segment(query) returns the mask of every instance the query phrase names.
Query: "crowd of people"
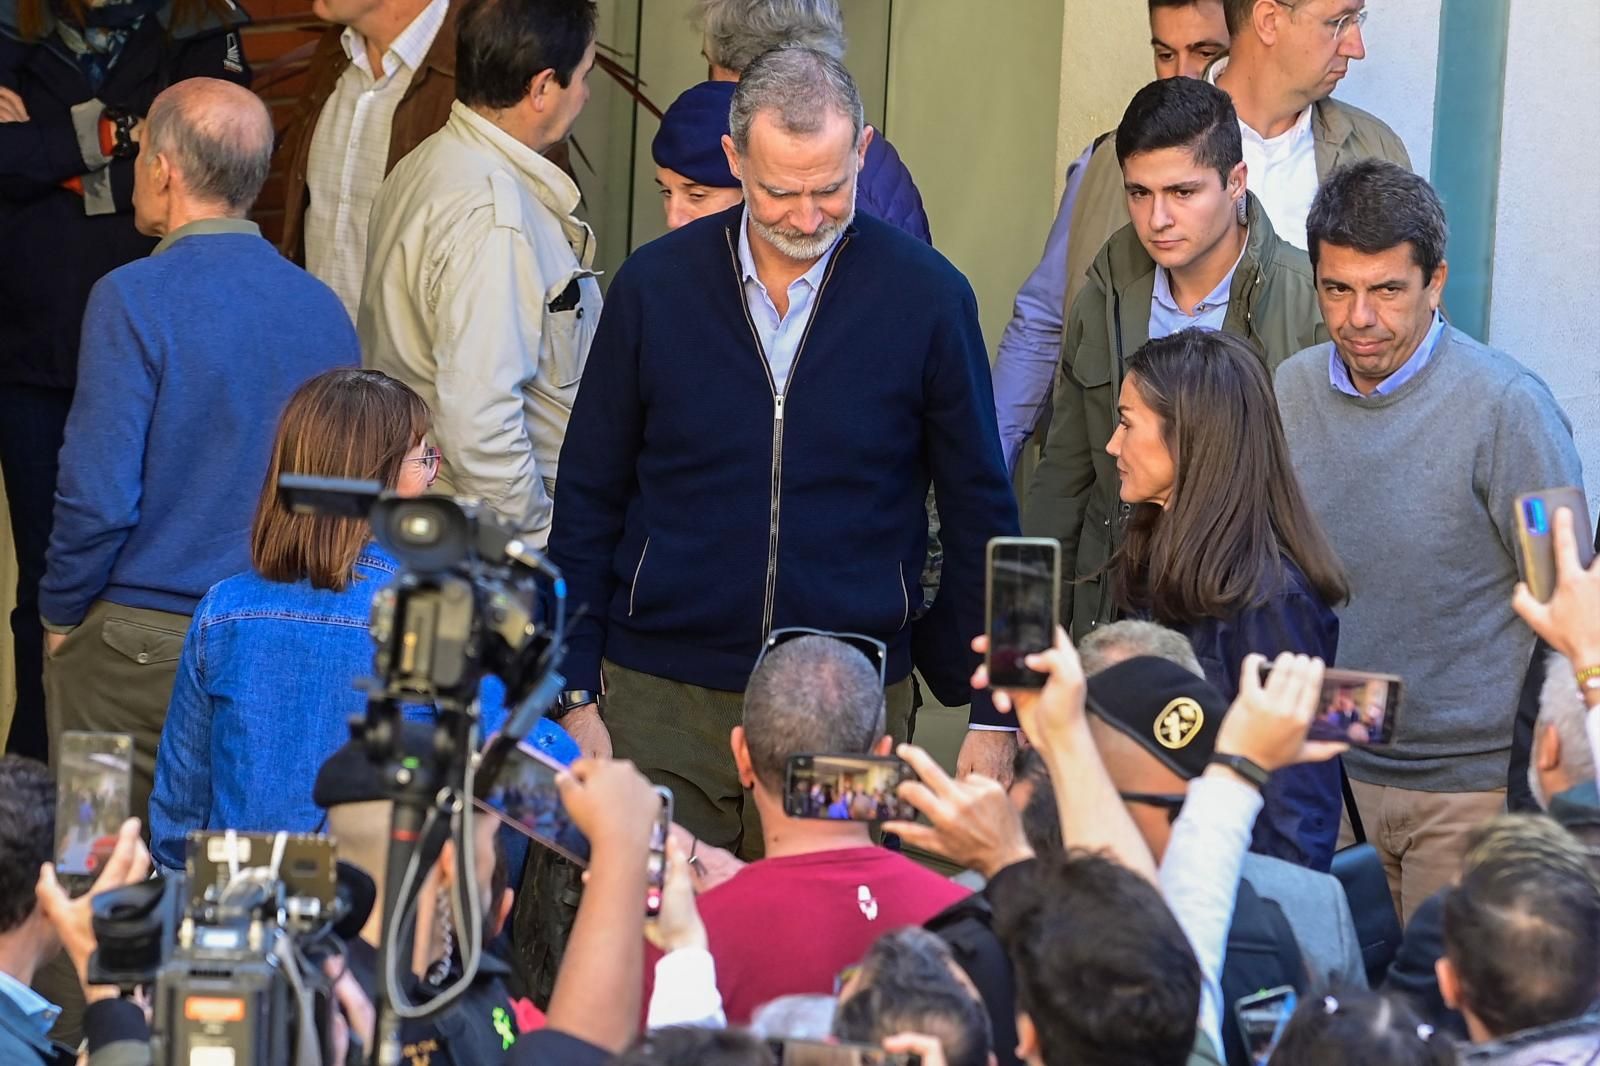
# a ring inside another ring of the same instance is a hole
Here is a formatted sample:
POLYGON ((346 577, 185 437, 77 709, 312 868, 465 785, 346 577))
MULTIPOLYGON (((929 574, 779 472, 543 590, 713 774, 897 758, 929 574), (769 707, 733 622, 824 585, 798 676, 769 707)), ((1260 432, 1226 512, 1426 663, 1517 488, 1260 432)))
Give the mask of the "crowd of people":
MULTIPOLYGON (((1446 211, 1389 126, 1332 94, 1366 49, 1364 0, 1147 0, 1155 77, 1068 167, 1060 208, 991 361, 968 280, 940 254, 908 164, 863 116, 837 0, 697 0, 708 78, 667 107, 651 146, 669 234, 634 250, 602 288, 596 242, 562 148, 588 98, 598 33, 593 0, 315 0, 326 28, 284 128, 253 93, 230 0, 18 0, 0 13, 0 307, 0 462, 18 555, 16 715, 0 767, 0 1058, 12 1062, 149 1062, 149 1022, 139 1001, 89 981, 94 897, 182 865, 194 831, 325 831, 383 901, 393 802, 364 745, 347 740, 372 666, 371 603, 401 567, 362 518, 296 511, 277 488, 280 474, 363 479, 398 497, 468 495, 562 572, 571 608, 563 687, 527 741, 565 771, 534 793, 527 822, 569 834, 559 854, 468 808, 459 840, 425 847, 407 996, 439 995, 486 944, 471 990, 400 1033, 410 1063, 766 1064, 785 1040, 870 1046, 929 1065, 1593 1063, 1600 1055, 1600 716, 1600 564, 1585 565, 1588 513, 1552 514, 1556 588, 1544 603, 1518 582, 1519 495, 1584 482, 1568 416, 1534 372, 1449 323, 1446 211), (89 896, 71 897, 56 879, 56 758, 71 729, 132 736, 132 806, 89 896), (1060 628, 1026 663, 1042 687, 991 690, 985 661, 985 545, 1021 533, 1061 544, 1060 628), (1404 679, 1382 744, 1348 746, 1311 729, 1332 664, 1404 679), (908 778, 889 791, 789 794, 792 759, 825 754, 902 759, 908 778), (971 714, 952 772, 913 742, 924 694, 971 714), (644 909, 658 785, 674 798, 659 917, 644 909), (249 217, 277 157, 287 204, 278 248, 249 217), (1281 1008, 1263 1049, 1239 1019, 1263 992, 1281 1008), (451 923, 466 878, 482 929, 451 923), (1039 457, 1020 493, 1013 486, 1025 446, 1039 457)), ((336 969, 337 1058, 371 1050, 385 915, 380 901, 336 969)), ((396 744, 417 760, 434 751, 433 708, 407 705, 396 744)), ((477 697, 483 735, 507 721, 503 687, 488 680, 477 697)))

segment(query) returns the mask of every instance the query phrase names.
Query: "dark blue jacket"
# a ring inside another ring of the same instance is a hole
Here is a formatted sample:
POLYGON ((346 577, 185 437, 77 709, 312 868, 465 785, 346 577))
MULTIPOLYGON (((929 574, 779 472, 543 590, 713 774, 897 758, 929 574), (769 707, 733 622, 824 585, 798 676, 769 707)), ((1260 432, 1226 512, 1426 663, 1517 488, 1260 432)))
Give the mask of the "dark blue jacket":
POLYGON ((907 168, 896 150, 879 131, 874 131, 858 180, 859 209, 927 243, 932 244, 929 223, 920 194, 907 168))
POLYGON ((912 625, 927 540, 925 498, 931 478, 942 514, 945 557, 942 593, 916 629, 924 675, 940 701, 957 706, 969 699, 970 637, 983 629, 985 542, 1018 528, 1016 507, 998 444, 987 357, 973 294, 964 277, 931 248, 871 217, 859 214, 833 255, 780 403, 746 308, 736 252, 742 205, 687 225, 639 249, 620 268, 608 294, 564 443, 549 552, 585 613, 575 625, 565 671, 573 687, 596 689, 602 654, 625 667, 703 687, 741 692, 768 631, 794 625, 868 634, 888 643, 891 684, 911 672, 912 625))
MULTIPOLYGON (((1230 702, 1238 693, 1241 661, 1252 652, 1272 659, 1284 651, 1320 657, 1330 666, 1335 662, 1340 621, 1295 563, 1284 557, 1282 585, 1263 603, 1225 619, 1208 618, 1177 627, 1188 635, 1209 679, 1230 702)), ((1291 767, 1275 773, 1264 792, 1265 808, 1257 820, 1252 851, 1328 872, 1340 825, 1342 798, 1337 760, 1326 763, 1291 767)))
POLYGON ((289 397, 302 382, 326 370, 359 363, 359 346, 348 314, 330 288, 281 257, 264 238, 247 232, 189 232, 149 258, 122 266, 95 284, 85 317, 81 377, 66 427, 45 576, 40 585, 39 610, 47 624, 77 626, 95 599, 188 615, 213 583, 249 567, 249 529, 268 464, 275 427, 289 397))
MULTIPOLYGON (((110 204, 95 204, 60 183, 84 175, 90 170, 78 145, 71 108, 95 101, 143 115, 156 95, 173 82, 199 75, 250 84, 237 30, 208 11, 196 25, 170 25, 171 4, 162 8, 132 31, 101 86, 94 88, 72 55, 52 33, 37 41, 21 41, 16 30, 16 0, 0 0, 0 85, 19 93, 31 117, 24 123, 0 123, 0 283, 0 383, 70 388, 74 385, 81 324, 91 286, 110 270, 148 254, 156 241, 135 231, 131 198, 134 159, 118 159, 96 172, 109 179, 110 204)), ((234 8, 236 22, 248 21, 241 8, 234 8)))

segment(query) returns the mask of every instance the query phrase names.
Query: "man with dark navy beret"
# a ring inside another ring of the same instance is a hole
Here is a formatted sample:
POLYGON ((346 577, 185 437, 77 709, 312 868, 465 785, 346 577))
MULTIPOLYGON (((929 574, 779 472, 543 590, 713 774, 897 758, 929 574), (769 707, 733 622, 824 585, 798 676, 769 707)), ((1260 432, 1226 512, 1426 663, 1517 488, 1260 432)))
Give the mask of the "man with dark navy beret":
POLYGON ((706 81, 687 89, 667 108, 652 144, 652 155, 668 228, 674 230, 698 218, 725 210, 743 201, 741 181, 732 174, 721 140, 729 131, 729 110, 736 82, 706 81))

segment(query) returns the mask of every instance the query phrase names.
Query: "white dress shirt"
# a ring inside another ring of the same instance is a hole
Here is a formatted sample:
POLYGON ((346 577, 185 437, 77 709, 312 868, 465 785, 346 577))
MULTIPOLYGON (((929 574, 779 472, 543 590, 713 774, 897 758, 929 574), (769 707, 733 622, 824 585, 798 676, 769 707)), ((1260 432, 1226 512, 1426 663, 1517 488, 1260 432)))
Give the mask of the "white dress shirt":
MULTIPOLYGON (((1319 184, 1315 155, 1315 138, 1312 128, 1313 107, 1307 105, 1289 130, 1273 138, 1265 138, 1241 120, 1240 125, 1244 160, 1247 166, 1247 185, 1264 207, 1278 236, 1299 249, 1307 249, 1306 221, 1319 184)), ((1205 77, 1214 84, 1229 62, 1226 57, 1212 65, 1205 77)))
POLYGON ((309 194, 304 238, 307 269, 336 292, 354 321, 359 304, 366 259, 368 227, 372 205, 386 172, 394 113, 431 47, 445 19, 449 0, 431 0, 383 55, 381 72, 372 71, 364 36, 347 26, 339 39, 350 62, 340 76, 317 121, 309 151, 306 179, 309 194))

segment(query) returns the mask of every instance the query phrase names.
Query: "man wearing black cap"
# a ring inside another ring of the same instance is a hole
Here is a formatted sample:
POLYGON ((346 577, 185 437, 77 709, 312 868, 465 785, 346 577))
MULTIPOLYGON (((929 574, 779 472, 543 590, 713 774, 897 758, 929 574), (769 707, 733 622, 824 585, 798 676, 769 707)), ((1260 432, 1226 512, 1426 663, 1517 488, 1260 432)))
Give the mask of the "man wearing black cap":
POLYGON ((742 186, 730 169, 720 140, 729 133, 729 109, 736 83, 724 81, 708 81, 693 86, 678 97, 662 116, 660 128, 652 142, 652 156, 656 166, 655 181, 660 191, 668 229, 673 230, 699 218, 728 209, 742 201, 742 186))

